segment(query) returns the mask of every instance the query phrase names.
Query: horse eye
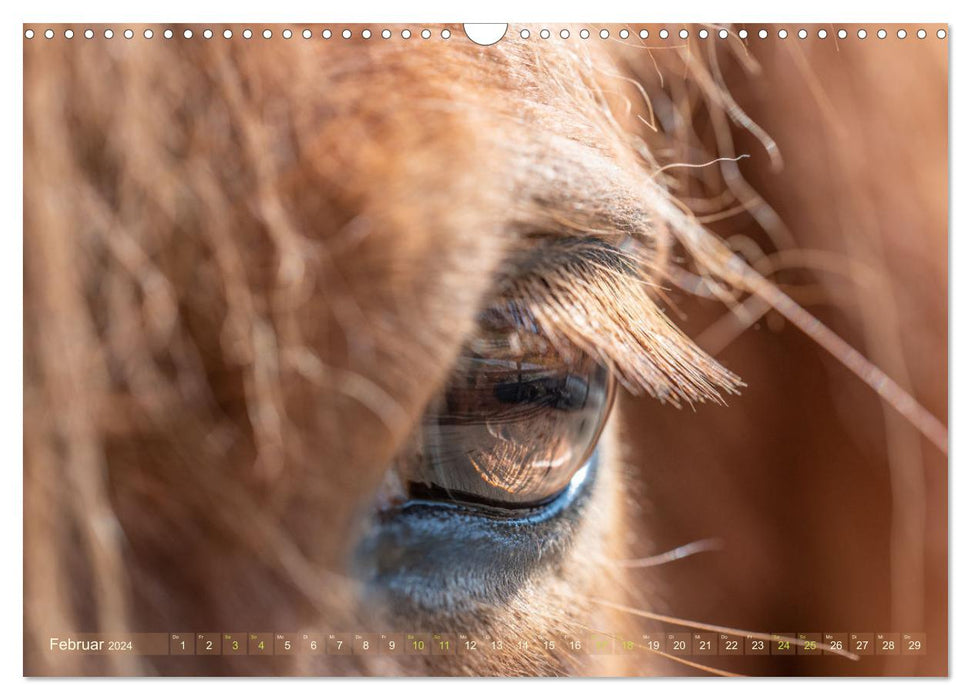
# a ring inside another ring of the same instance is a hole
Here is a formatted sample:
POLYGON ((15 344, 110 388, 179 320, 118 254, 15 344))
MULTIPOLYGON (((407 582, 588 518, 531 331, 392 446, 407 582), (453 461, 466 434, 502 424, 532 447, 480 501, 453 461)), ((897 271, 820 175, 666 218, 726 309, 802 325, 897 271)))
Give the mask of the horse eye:
POLYGON ((590 458, 607 417, 614 395, 614 381, 608 369, 578 347, 552 343, 525 314, 512 304, 481 315, 477 336, 466 344, 441 394, 432 402, 422 422, 417 453, 402 475, 412 498, 471 503, 508 508, 527 508, 542 505, 563 492, 590 458))

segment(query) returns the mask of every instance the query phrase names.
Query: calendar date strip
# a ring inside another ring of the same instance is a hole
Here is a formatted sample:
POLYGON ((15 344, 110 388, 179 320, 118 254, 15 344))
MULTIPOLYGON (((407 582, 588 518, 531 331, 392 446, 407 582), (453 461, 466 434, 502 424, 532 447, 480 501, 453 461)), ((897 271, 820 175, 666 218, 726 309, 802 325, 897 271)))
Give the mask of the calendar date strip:
POLYGON ((170 633, 135 633, 120 635, 84 633, 49 637, 50 654, 106 654, 152 656, 198 656, 381 655, 453 655, 515 653, 527 651, 533 644, 548 651, 560 650, 575 654, 633 654, 662 653, 680 657, 737 656, 841 656, 851 660, 867 656, 921 656, 926 654, 926 633, 774 633, 739 635, 724 633, 655 631, 628 638, 602 633, 583 635, 554 635, 532 639, 512 639, 464 634, 414 633, 256 633, 252 632, 170 633))

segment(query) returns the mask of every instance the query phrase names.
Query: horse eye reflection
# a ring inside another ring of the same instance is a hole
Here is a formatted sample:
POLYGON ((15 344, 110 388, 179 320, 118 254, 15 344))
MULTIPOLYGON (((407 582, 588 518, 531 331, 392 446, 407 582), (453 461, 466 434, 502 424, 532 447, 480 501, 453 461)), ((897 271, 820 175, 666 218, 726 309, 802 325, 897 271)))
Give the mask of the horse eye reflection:
POLYGON ((515 508, 537 506, 554 498, 565 489, 593 451, 612 404, 614 382, 607 368, 578 348, 555 346, 535 328, 518 323, 501 324, 494 321, 481 327, 479 336, 467 345, 440 396, 432 402, 422 422, 419 450, 403 476, 413 495, 515 508))

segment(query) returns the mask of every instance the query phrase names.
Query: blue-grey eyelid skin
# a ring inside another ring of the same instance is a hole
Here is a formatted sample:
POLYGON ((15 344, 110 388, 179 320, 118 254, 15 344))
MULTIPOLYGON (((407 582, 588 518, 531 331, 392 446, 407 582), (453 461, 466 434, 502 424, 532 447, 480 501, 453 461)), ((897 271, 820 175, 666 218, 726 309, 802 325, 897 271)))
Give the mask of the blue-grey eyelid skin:
POLYGON ((508 524, 524 525, 529 524, 535 525, 555 516, 573 500, 590 474, 592 458, 588 460, 574 475, 566 488, 552 499, 538 506, 509 508, 460 502, 448 502, 426 499, 411 499, 399 506, 399 510, 406 512, 410 509, 428 507, 457 509, 473 513, 478 516, 499 519, 508 524))
POLYGON ((469 504, 414 500, 378 515, 354 551, 352 568, 364 585, 365 595, 405 618, 416 615, 444 618, 484 611, 511 598, 533 574, 561 561, 579 527, 594 490, 599 462, 598 452, 594 452, 563 492, 544 505, 519 511, 477 506, 469 504))

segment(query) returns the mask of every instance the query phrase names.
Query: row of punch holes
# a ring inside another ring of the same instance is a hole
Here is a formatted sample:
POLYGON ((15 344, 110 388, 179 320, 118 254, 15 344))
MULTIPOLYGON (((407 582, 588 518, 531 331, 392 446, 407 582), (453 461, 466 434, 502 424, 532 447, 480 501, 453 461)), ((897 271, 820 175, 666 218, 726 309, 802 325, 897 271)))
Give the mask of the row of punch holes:
MULTIPOLYGON (((695 37, 703 40, 713 36, 724 40, 733 34, 744 41, 752 35, 744 28, 734 32, 724 29, 712 29, 702 28, 694 32, 695 37)), ((764 28, 752 33, 763 41, 773 35, 781 39, 787 39, 791 34, 787 28, 780 28, 772 32, 764 28)), ((663 28, 657 32, 657 37, 663 40, 673 37, 686 40, 692 37, 692 32, 684 27, 675 33, 663 28)), ((376 33, 366 27, 359 32, 361 38, 366 39, 378 36, 386 40, 396 36, 391 29, 385 28, 376 33)), ((616 32, 616 36, 623 41, 635 35, 641 39, 648 39, 651 35, 648 29, 634 31, 624 28, 616 32)), ((400 38, 407 39, 417 36, 427 40, 433 36, 433 32, 426 28, 414 33, 408 27, 399 31, 400 38)), ((351 39, 355 32, 347 28, 336 33, 330 29, 323 29, 320 33, 320 38, 327 39, 338 36, 344 39, 351 39)), ((611 31, 605 28, 594 34, 586 27, 576 33, 583 40, 597 35, 602 39, 610 39, 611 31)), ((283 39, 290 39, 298 34, 293 29, 287 28, 278 33, 283 39)), ((800 39, 807 39, 812 35, 809 30, 802 28, 793 33, 800 39)), ((831 33, 826 29, 820 28, 813 33, 819 39, 827 39, 831 33)), ((833 33, 838 39, 847 39, 851 34, 845 29, 837 29, 833 33)), ((198 33, 203 39, 212 39, 217 33, 207 28, 198 33)), ((545 27, 536 34, 542 39, 549 39, 555 34, 545 27)), ((160 35, 165 39, 172 39, 177 35, 173 29, 163 29, 160 35)), ((246 28, 239 33, 243 39, 251 39, 256 35, 252 29, 246 28)), ((137 35, 133 29, 127 28, 120 34, 126 39, 132 39, 137 35)), ((524 28, 518 31, 521 39, 528 39, 533 35, 529 28, 524 28)), ((142 31, 144 39, 153 39, 156 34, 155 30, 147 28, 142 31)), ((41 35, 47 39, 53 39, 56 35, 55 29, 47 28, 41 35)), ((272 39, 275 35, 273 30, 266 28, 259 34, 265 39, 272 39)), ((878 39, 885 39, 890 35, 886 29, 881 28, 874 33, 878 39)), ((94 39, 97 33, 89 28, 82 31, 83 38, 94 39)), ((183 39, 192 39, 195 35, 192 29, 186 28, 181 33, 183 39)), ((308 28, 298 32, 306 40, 314 37, 313 31, 308 28)), ((447 27, 439 32, 440 39, 449 39, 453 33, 447 27)), ((556 33, 561 39, 570 39, 571 31, 565 28, 556 33)), ((922 27, 913 33, 919 39, 925 39, 929 34, 922 27)), ((866 39, 868 35, 867 29, 859 28, 855 33, 858 39, 866 39)), ((24 33, 25 38, 32 39, 38 34, 33 28, 27 28, 24 33)), ((115 35, 114 29, 106 28, 102 34, 105 39, 112 39, 115 35)), ((72 39, 75 35, 74 29, 63 29, 63 38, 72 39)), ((234 30, 226 29, 221 32, 224 39, 233 39, 234 30)), ((902 28, 896 31, 897 39, 906 39, 908 31, 902 28)), ((940 40, 946 38, 948 32, 944 28, 937 30, 936 35, 940 40)))

